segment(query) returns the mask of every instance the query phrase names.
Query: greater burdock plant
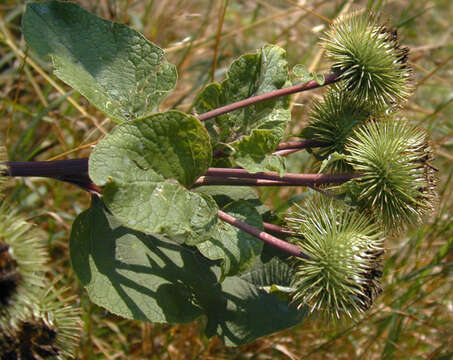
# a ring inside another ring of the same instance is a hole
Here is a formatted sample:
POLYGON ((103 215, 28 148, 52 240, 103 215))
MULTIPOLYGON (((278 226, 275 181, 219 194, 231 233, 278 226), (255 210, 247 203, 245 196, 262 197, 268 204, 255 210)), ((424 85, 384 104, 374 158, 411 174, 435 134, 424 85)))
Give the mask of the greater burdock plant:
POLYGON ((397 118, 396 111, 411 93, 410 70, 407 64, 407 49, 400 45, 395 31, 373 14, 352 13, 332 23, 321 44, 333 63, 331 73, 297 84, 302 65, 295 66, 296 83, 291 78, 284 50, 271 44, 233 61, 223 82, 209 84, 196 97, 191 115, 174 109, 159 112, 155 111, 176 83, 176 68, 165 60, 162 50, 128 27, 97 18, 74 4, 53 1, 28 4, 23 20, 24 37, 32 52, 51 57, 57 76, 78 91, 118 125, 97 143, 89 158, 43 162, 5 162, 4 176, 42 176, 72 183, 92 193, 92 206, 75 218, 70 239, 70 254, 74 270, 93 302, 120 316, 152 322, 183 323, 205 316, 205 334, 217 335, 229 345, 238 345, 299 323, 313 310, 331 319, 356 318, 371 306, 379 293, 384 235, 422 219, 434 209, 435 177, 429 142, 425 131, 397 118), (252 186, 308 186, 321 193, 294 208, 284 219, 278 219, 271 209, 261 203, 252 186), (289 94, 331 85, 323 97, 313 105, 308 125, 294 141, 282 142, 291 117, 289 94), (287 173, 285 156, 306 149, 317 158, 319 173, 306 174, 287 173))

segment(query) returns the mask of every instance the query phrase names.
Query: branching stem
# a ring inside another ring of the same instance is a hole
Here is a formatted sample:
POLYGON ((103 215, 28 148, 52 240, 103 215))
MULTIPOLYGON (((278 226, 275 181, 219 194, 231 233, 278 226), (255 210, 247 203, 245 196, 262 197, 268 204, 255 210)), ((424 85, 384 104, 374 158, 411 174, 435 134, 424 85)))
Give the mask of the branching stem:
MULTIPOLYGON (((286 185, 312 185, 328 183, 341 183, 347 181, 357 175, 351 174, 287 174, 281 178, 276 172, 270 172, 251 174, 242 169, 216 168, 211 168, 206 172, 206 176, 200 178, 195 185, 209 185, 221 183, 232 185, 286 185)), ((27 176, 46 177, 69 182, 78 186, 89 192, 99 194, 103 191, 88 178, 88 158, 42 162, 5 162, 6 167, 0 175, 7 176, 27 176)), ((246 232, 268 244, 292 256, 308 259, 310 258, 302 252, 298 246, 291 244, 241 221, 220 210, 218 214, 220 219, 246 232)), ((285 229, 277 225, 265 223, 265 230, 285 234, 285 229)))
MULTIPOLYGON (((193 187, 205 185, 257 186, 315 186, 325 184, 341 184, 361 175, 352 173, 344 174, 299 174, 289 173, 281 177, 277 172, 272 172, 250 173, 243 169, 219 168, 210 168, 207 172, 194 183, 193 187)), ((100 192, 99 188, 90 181, 88 174, 88 159, 85 158, 67 160, 27 162, 5 162, 6 168, 1 175, 14 177, 17 176, 23 176, 46 177, 69 182, 91 191, 100 192)))
MULTIPOLYGON (((26 176, 47 177, 69 182, 81 187, 85 190, 100 194, 102 190, 93 183, 91 181, 88 176, 88 162, 86 158, 66 160, 43 162, 5 162, 6 167, 0 175, 7 176, 26 176)), ((302 252, 298 246, 291 244, 241 221, 220 210, 219 209, 218 214, 220 219, 246 232, 268 244, 288 254, 289 255, 309 259, 309 257, 302 252)), ((234 179, 243 183, 244 180, 277 182, 284 183, 286 181, 279 181, 271 180, 279 178, 277 173, 272 173, 250 174, 241 169, 222 169, 210 168, 207 173, 238 176, 243 178, 234 179)), ((266 230, 284 234, 286 233, 284 228, 273 224, 265 223, 264 225, 266 230)), ((294 178, 297 178, 299 174, 287 174, 289 181, 294 178)), ((318 173, 312 175, 318 178, 318 173)))

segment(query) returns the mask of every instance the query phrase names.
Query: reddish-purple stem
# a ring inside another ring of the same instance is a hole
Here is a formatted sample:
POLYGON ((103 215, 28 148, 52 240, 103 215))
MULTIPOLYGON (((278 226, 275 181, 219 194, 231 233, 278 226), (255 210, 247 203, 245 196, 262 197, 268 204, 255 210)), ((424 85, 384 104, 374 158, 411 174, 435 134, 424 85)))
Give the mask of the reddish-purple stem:
MULTIPOLYGON (((81 159, 53 161, 45 162, 6 162, 7 167, 3 171, 3 176, 27 176, 48 177, 64 181, 70 182, 92 193, 96 193, 101 194, 101 189, 91 182, 88 176, 88 163, 86 158, 81 159)), ((310 258, 302 252, 298 246, 286 242, 237 219, 220 210, 219 209, 218 214, 220 219, 246 232, 268 244, 290 255, 308 259, 310 258)), ((264 226, 267 231, 271 231, 279 233, 286 233, 284 228, 273 224, 264 223, 264 226)), ((259 179, 235 179, 243 182, 244 180, 261 181, 259 179)), ((218 170, 224 171, 226 169, 211 169, 208 171, 215 172, 218 170)), ((239 174, 238 169, 230 169, 236 174, 239 174)), ((265 176, 273 177, 273 174, 262 173, 265 176)), ((264 179, 262 181, 277 182, 264 179)), ((249 175, 256 176, 256 174, 250 174, 249 175)))
MULTIPOLYGON (((280 143, 276 149, 272 154, 275 155, 285 156, 299 151, 305 149, 309 148, 322 147, 329 145, 328 143, 315 139, 310 139, 302 141, 296 141, 280 143)), ((216 158, 223 157, 227 157, 227 154, 220 150, 216 150, 212 156, 216 158)))
POLYGON ((286 142, 280 143, 276 149, 272 154, 275 155, 285 156, 301 150, 309 148, 322 147, 329 145, 328 143, 321 141, 317 139, 308 139, 303 141, 296 141, 286 142))
POLYGON ((91 181, 88 175, 88 158, 52 161, 21 162, 19 161, 13 161, 5 162, 6 167, 1 171, 0 176, 23 177, 31 176, 36 177, 45 177, 67 182, 80 187, 88 192, 100 194, 101 193, 101 189, 91 181))
POLYGON ((299 151, 303 149, 294 148, 293 149, 289 149, 279 150, 273 152, 272 155, 286 156, 299 151))
POLYGON ((326 75, 324 84, 320 85, 314 80, 305 83, 293 85, 293 86, 276 90, 252 97, 221 107, 215 109, 202 114, 196 115, 200 121, 204 121, 229 112, 236 110, 271 99, 313 89, 328 85, 336 82, 340 80, 341 71, 326 75))
POLYGON ((20 176, 50 177, 74 174, 88 173, 88 158, 80 158, 78 159, 50 161, 30 161, 26 162, 16 161, 10 161, 4 162, 7 167, 5 171, 6 175, 11 177, 20 176))
POLYGON ((220 210, 218 212, 218 217, 222 220, 257 238, 261 240, 267 244, 276 248, 290 255, 310 260, 310 259, 307 255, 303 253, 299 247, 293 244, 286 242, 263 231, 239 220, 220 210))
POLYGON ((303 185, 301 186, 340 183, 344 183, 360 175, 351 173, 347 174, 302 174, 288 173, 281 177, 277 172, 268 172, 250 173, 243 169, 219 168, 209 168, 203 177, 209 179, 211 177, 215 178, 234 179, 250 179, 269 180, 279 182, 283 182, 296 185, 303 185))
POLYGON ((306 139, 308 140, 298 141, 282 142, 277 146, 276 150, 297 149, 303 149, 317 147, 322 147, 327 145, 329 144, 325 142, 317 139, 306 139))
MULTIPOLYGON (((224 184, 250 185, 283 185, 335 183, 347 181, 356 175, 350 174, 336 174, 332 175, 318 174, 287 174, 280 178, 277 173, 271 172, 253 174, 249 174, 246 170, 240 169, 232 169, 210 168, 206 174, 221 175, 225 177, 205 176, 197 180, 196 185, 210 184, 214 184, 216 180, 224 181, 224 184)), ((31 176, 48 177, 74 184, 92 193, 96 193, 101 194, 102 190, 98 187, 89 179, 88 172, 88 162, 86 158, 81 159, 53 161, 45 162, 5 162, 6 167, 3 171, 3 176, 31 176)), ((310 258, 301 251, 298 246, 286 242, 239 220, 219 210, 218 215, 220 219, 246 232, 268 244, 292 256, 300 257, 306 259, 310 258)), ((284 228, 273 224, 264 223, 265 230, 273 232, 287 234, 284 228)))
POLYGON ((257 179, 236 179, 217 177, 209 177, 203 176, 196 180, 192 187, 205 186, 219 185, 238 186, 261 186, 259 187, 266 186, 299 186, 301 185, 293 184, 288 182, 282 181, 265 180, 257 179))
POLYGON ((289 233, 288 229, 285 228, 271 223, 263 222, 263 226, 265 231, 270 232, 272 232, 284 235, 289 235, 289 233))
MULTIPOLYGON (((341 184, 361 175, 359 174, 297 174, 289 173, 281 177, 275 172, 264 172, 252 174, 243 169, 219 168, 210 168, 207 172, 194 183, 193 187, 205 185, 259 186, 313 186, 325 184, 341 184)), ((46 177, 69 182, 91 191, 100 192, 99 188, 90 181, 88 174, 88 158, 80 158, 82 159, 65 160, 42 162, 6 162, 6 169, 2 171, 5 176, 27 176, 46 177)))

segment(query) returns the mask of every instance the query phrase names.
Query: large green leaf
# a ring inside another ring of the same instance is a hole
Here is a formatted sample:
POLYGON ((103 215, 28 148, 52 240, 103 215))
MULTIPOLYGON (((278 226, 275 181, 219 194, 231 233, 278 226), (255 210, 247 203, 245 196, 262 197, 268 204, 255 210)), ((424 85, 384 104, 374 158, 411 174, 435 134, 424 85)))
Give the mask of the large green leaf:
POLYGON ((91 154, 89 161, 89 176, 96 184, 103 187, 103 198, 108 207, 117 217, 131 228, 148 233, 166 234, 173 237, 184 238, 185 243, 194 244, 208 239, 211 231, 217 220, 217 207, 213 199, 208 195, 191 192, 181 185, 189 186, 200 176, 205 173, 211 161, 212 150, 207 132, 197 118, 177 111, 169 111, 118 125, 112 132, 99 142, 91 154))
POLYGON ((28 45, 41 56, 51 55, 56 75, 83 95, 94 105, 113 119, 117 121, 129 120, 145 116, 152 112, 175 86, 177 76, 175 67, 164 59, 164 51, 137 32, 122 24, 112 22, 96 17, 72 2, 47 1, 28 3, 23 19, 23 32, 28 45))
MULTIPOLYGON (((232 276, 242 271, 252 264, 261 253, 264 244, 256 238, 223 221, 222 221, 217 223, 216 227, 213 232, 210 239, 197 245, 198 250, 207 258, 213 260, 222 259, 222 276, 232 276)), ((231 203, 224 207, 222 210, 241 221, 261 229, 263 228, 261 216, 254 207, 248 202, 244 200, 241 200, 231 203)))
POLYGON ((218 208, 214 200, 207 195, 194 193, 177 184, 165 182, 141 184, 139 183, 118 185, 110 182, 104 189, 103 198, 111 212, 131 228, 148 233, 168 235, 179 242, 193 245, 209 240, 217 222, 217 216, 218 208))
POLYGON ((159 238, 141 233, 125 227, 109 213, 100 200, 94 197, 91 208, 79 215, 73 225, 70 240, 70 255, 75 272, 87 291, 92 301, 110 311, 123 317, 156 322, 168 322, 175 323, 192 321, 202 314, 207 316, 206 333, 210 336, 218 334, 229 345, 239 345, 252 341, 257 338, 295 325, 303 319, 306 313, 298 311, 273 295, 260 290, 251 283, 236 277, 227 277, 223 283, 218 283, 220 269, 189 248, 171 242, 163 237, 159 238))
MULTIPOLYGON (((250 172, 269 171, 275 171, 284 172, 284 160, 269 155, 276 147, 283 137, 287 124, 290 119, 289 102, 287 97, 280 97, 222 115, 206 121, 206 126, 213 140, 216 149, 227 153, 232 152, 232 158, 236 164, 245 168, 250 172)), ((277 46, 267 45, 256 53, 244 55, 232 63, 225 80, 220 84, 214 83, 209 85, 200 93, 195 102, 195 110, 200 114, 228 104, 288 86, 288 69, 285 51, 277 46)))

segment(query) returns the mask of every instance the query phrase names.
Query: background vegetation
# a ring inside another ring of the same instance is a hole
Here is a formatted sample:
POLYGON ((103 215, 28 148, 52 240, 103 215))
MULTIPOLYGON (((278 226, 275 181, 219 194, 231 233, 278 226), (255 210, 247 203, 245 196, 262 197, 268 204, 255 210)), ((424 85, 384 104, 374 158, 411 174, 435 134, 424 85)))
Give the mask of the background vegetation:
MULTIPOLYGON (((294 328, 256 341, 240 348, 227 348, 217 339, 207 339, 201 335, 202 322, 175 326, 143 323, 121 319, 92 304, 74 276, 68 257, 68 240, 71 224, 77 214, 89 205, 89 195, 73 186, 50 180, 33 178, 15 180, 6 191, 7 200, 47 233, 53 272, 50 276, 71 287, 82 307, 84 327, 78 358, 83 359, 411 359, 450 359, 453 355, 453 290, 452 286, 453 256, 451 251, 453 239, 453 40, 451 23, 453 4, 451 0, 423 1, 408 0, 364 1, 220 0, 216 1, 190 0, 76 0, 80 5, 104 18, 126 23, 166 50, 168 60, 178 66, 179 78, 176 90, 161 107, 189 111, 196 93, 212 79, 221 80, 232 59, 267 43, 273 43, 287 49, 290 64, 302 63, 311 70, 326 72, 329 68, 317 43, 328 22, 343 13, 359 6, 381 11, 398 30, 404 44, 411 48, 410 62, 414 68, 416 91, 404 110, 405 116, 431 133, 437 157, 434 165, 439 169, 439 208, 427 224, 410 230, 406 236, 388 240, 383 282, 384 291, 370 311, 355 322, 334 327, 313 317, 294 328)), ((0 142, 7 147, 9 160, 37 160, 64 159, 88 156, 92 145, 114 125, 84 99, 53 76, 48 63, 27 52, 20 27, 25 0, 1 0, 0 8, 0 142)), ((260 194, 267 204, 284 212, 293 201, 303 201, 305 189, 266 189, 260 194)), ((291 132, 297 132, 306 122, 311 100, 320 93, 309 92, 292 98, 293 122, 291 132)), ((291 156, 290 172, 302 172, 312 167, 303 151, 291 156)))

